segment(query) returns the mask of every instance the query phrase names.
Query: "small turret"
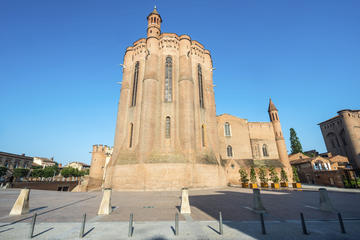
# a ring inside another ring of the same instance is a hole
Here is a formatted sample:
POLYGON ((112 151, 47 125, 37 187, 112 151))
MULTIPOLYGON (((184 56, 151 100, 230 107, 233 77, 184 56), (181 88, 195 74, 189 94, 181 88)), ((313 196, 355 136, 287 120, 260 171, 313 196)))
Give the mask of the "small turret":
POLYGON ((161 32, 161 25, 162 19, 155 6, 153 11, 149 14, 147 18, 148 22, 147 35, 148 39, 149 37, 153 37, 157 38, 160 36, 161 32))

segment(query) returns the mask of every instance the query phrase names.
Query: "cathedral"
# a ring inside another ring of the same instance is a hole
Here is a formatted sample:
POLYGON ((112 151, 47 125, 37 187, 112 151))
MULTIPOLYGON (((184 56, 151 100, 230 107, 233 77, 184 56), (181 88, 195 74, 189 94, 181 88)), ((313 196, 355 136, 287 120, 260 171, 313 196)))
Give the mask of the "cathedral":
POLYGON ((126 49, 123 64, 123 77, 117 116, 114 144, 113 148, 94 144, 88 190, 108 187, 117 190, 178 190, 184 187, 196 188, 225 186, 230 183, 239 183, 239 168, 249 169, 250 167, 273 166, 278 170, 283 167, 290 176, 291 170, 277 108, 270 99, 268 111, 271 122, 251 122, 228 114, 216 115, 213 79, 213 67, 210 52, 199 42, 186 35, 178 35, 174 33, 161 33, 162 18, 155 7, 147 17, 147 36, 138 40, 126 49))

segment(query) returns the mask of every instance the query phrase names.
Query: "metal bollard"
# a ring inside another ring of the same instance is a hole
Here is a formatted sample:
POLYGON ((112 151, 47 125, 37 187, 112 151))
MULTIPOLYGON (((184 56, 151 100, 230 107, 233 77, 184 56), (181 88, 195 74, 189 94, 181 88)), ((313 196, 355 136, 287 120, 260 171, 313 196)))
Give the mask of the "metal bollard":
POLYGON ((175 215, 175 235, 178 236, 179 234, 179 216, 177 212, 175 215))
POLYGON ((36 221, 37 213, 33 213, 35 214, 33 215, 30 229, 29 236, 30 239, 33 238, 34 229, 36 221))
POLYGON ((129 222, 128 237, 132 237, 133 231, 133 213, 131 213, 130 216, 129 222))
POLYGON ((303 213, 300 213, 301 221, 302 226, 303 234, 308 235, 308 234, 304 218, 303 213))
POLYGON ((84 234, 85 227, 86 217, 86 212, 83 216, 83 219, 80 231, 79 237, 82 238, 83 238, 84 234))
POLYGON ((346 233, 343 221, 342 217, 340 213, 336 214, 338 215, 339 223, 340 223, 341 233, 345 234, 346 233))
POLYGON ((220 210, 219 213, 219 231, 220 235, 223 235, 223 227, 222 214, 220 210))
POLYGON ((262 230, 262 234, 265 235, 266 233, 265 225, 264 220, 263 213, 260 213, 260 217, 262 230))

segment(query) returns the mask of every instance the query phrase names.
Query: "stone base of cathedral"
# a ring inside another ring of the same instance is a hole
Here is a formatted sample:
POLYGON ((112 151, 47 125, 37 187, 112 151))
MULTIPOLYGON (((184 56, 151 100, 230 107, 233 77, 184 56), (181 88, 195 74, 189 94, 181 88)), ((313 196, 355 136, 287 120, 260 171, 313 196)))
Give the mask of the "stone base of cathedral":
POLYGON ((115 190, 178 190, 184 187, 191 188, 202 188, 221 187, 226 185, 226 178, 224 169, 220 166, 207 164, 196 164, 178 163, 174 164, 164 163, 155 163, 151 164, 139 164, 119 165, 111 166, 108 170, 108 175, 107 175, 104 187, 109 187, 115 190))

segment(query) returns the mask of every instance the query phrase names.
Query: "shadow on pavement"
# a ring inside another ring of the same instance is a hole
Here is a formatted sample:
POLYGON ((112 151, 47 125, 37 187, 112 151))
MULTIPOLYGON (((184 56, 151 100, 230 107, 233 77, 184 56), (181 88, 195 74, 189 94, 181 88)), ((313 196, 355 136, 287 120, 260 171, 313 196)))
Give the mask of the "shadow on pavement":
MULTIPOLYGON (((75 201, 64 205, 44 212, 38 213, 37 216, 40 216, 48 213, 54 211, 70 206, 81 202, 86 201, 93 198, 96 198, 96 196, 92 196, 92 197, 87 198, 75 201)), ((0 227, 3 227, 11 225, 19 222, 27 220, 32 218, 32 215, 21 219, 16 220, 10 223, 2 225, 0 225, 0 227)))

